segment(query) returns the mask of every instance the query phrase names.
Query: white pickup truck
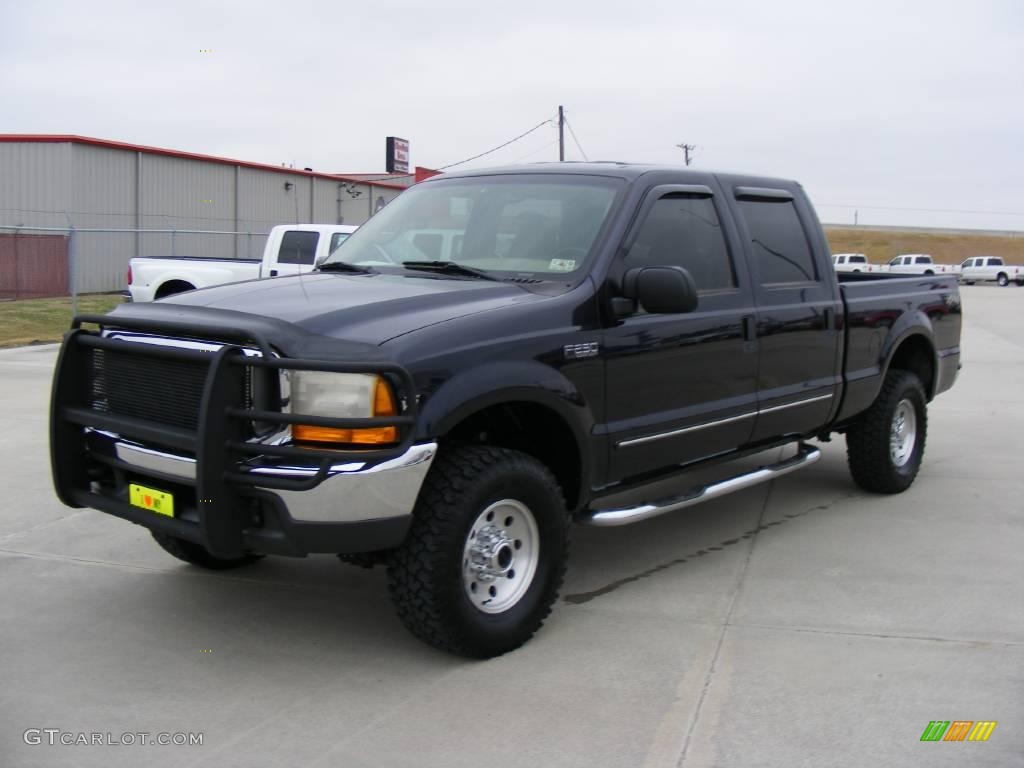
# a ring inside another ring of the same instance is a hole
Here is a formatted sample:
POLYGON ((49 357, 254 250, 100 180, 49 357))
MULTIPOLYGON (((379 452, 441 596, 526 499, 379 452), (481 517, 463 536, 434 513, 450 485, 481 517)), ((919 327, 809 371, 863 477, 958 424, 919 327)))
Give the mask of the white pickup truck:
POLYGON ((884 271, 883 266, 869 263, 867 256, 862 253, 840 253, 832 255, 834 270, 838 273, 848 273, 879 272, 884 271))
POLYGON ((132 302, 147 302, 198 288, 248 280, 290 275, 308 272, 335 250, 358 227, 349 225, 296 224, 275 226, 269 234, 262 259, 217 259, 198 257, 139 257, 131 259, 127 275, 128 289, 132 302))
POLYGON ((931 275, 938 274, 958 274, 960 269, 959 265, 936 264, 930 255, 924 254, 903 254, 895 256, 888 264, 886 271, 897 274, 931 275))
POLYGON ((1002 286, 1007 286, 1012 280, 1019 286, 1024 286, 1024 266, 1012 265, 1007 265, 1001 257, 980 256, 966 259, 961 265, 960 278, 964 283, 971 285, 977 282, 984 282, 993 281, 1002 286))

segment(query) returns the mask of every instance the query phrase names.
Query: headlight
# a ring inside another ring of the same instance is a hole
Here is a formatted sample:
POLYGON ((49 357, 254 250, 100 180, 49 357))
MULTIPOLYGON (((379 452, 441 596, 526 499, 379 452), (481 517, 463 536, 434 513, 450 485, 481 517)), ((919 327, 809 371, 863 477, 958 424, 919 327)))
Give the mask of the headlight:
MULTIPOLYGON (((297 415, 340 418, 365 418, 391 416, 397 415, 394 395, 388 383, 381 377, 374 375, 336 373, 316 371, 291 371, 291 411, 297 415)), ((398 442, 398 427, 378 427, 359 429, 342 429, 311 425, 295 424, 292 429, 293 438, 300 442, 339 443, 358 445, 380 445, 398 442)))

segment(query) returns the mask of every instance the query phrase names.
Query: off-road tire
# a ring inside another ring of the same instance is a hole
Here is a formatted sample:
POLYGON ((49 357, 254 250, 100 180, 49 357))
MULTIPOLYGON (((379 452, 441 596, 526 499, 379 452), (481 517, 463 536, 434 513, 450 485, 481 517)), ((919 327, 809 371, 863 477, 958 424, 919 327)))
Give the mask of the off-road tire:
POLYGON ((220 558, 213 555, 202 546, 193 542, 156 531, 151 531, 152 536, 162 549, 173 556, 185 562, 210 570, 227 570, 245 566, 255 562, 264 556, 256 554, 247 554, 237 558, 220 558))
POLYGON ((912 485, 922 463, 927 433, 927 399, 923 384, 914 373, 894 368, 889 372, 875 401, 848 429, 846 435, 848 463, 852 477, 858 486, 869 492, 885 494, 901 493, 912 485), (916 438, 910 457, 903 466, 897 466, 891 455, 890 443, 893 420, 900 403, 906 399, 914 409, 916 418, 916 438))
POLYGON ((392 554, 388 569, 389 590, 398 616, 413 635, 436 648, 472 658, 491 658, 516 649, 532 637, 548 616, 563 581, 567 562, 570 522, 561 489, 548 467, 523 452, 491 446, 469 445, 442 452, 431 469, 420 492, 411 527, 404 544, 392 554), (501 613, 484 613, 468 599, 463 574, 465 545, 475 521, 489 505, 508 498, 528 508, 538 529, 539 554, 533 578, 519 600, 501 613))

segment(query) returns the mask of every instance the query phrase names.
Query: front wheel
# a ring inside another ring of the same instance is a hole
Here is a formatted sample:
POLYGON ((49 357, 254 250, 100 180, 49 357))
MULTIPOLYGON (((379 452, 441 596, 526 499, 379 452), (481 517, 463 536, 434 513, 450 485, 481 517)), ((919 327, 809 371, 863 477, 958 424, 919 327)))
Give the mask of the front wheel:
POLYGON ((440 457, 424 483, 406 542, 393 554, 388 571, 390 593, 400 619, 415 636, 440 649, 474 658, 489 658, 511 651, 526 642, 540 627, 552 608, 564 576, 567 560, 569 519, 559 486, 547 467, 520 451, 487 446, 465 446, 440 457))
POLYGON ((876 400, 849 428, 846 435, 849 468, 856 484, 870 492, 891 494, 903 492, 912 485, 922 463, 927 431, 927 412, 925 389, 916 374, 901 370, 890 370, 876 400))

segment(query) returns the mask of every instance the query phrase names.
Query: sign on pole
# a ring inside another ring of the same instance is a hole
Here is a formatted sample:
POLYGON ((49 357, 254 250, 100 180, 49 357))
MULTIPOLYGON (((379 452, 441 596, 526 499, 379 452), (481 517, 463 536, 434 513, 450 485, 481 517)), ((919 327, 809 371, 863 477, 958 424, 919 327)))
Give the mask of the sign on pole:
POLYGON ((409 170, 409 144, 408 140, 396 137, 387 137, 386 142, 386 171, 389 173, 407 173, 409 170))

